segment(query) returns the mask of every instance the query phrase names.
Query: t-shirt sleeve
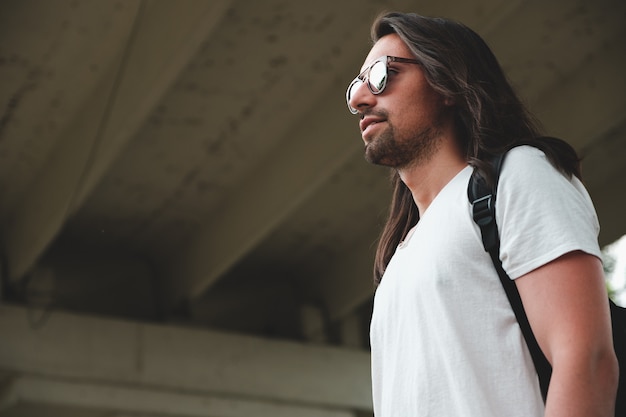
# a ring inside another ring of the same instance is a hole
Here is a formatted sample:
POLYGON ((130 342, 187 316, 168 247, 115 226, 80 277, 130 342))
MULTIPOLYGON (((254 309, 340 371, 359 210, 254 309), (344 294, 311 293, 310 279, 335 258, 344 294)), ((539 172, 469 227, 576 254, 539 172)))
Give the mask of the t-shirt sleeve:
POLYGON ((568 178, 559 172, 549 161, 543 152, 533 147, 522 146, 512 149, 506 156, 500 178, 496 203, 496 214, 501 243, 500 256, 505 270, 511 278, 515 279, 569 252, 579 250, 600 257, 601 253, 597 239, 599 231, 598 219, 590 197, 583 185, 576 177, 568 178))

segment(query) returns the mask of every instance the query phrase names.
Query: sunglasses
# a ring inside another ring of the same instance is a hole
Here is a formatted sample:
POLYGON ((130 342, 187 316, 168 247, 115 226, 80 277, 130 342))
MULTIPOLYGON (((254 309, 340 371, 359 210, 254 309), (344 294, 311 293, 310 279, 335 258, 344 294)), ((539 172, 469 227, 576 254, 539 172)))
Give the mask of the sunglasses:
POLYGON ((375 61, 362 71, 349 85, 346 92, 346 97, 348 108, 352 114, 357 114, 358 110, 354 108, 350 105, 350 101, 353 96, 353 94, 361 84, 366 83, 371 93, 375 95, 381 94, 384 90, 387 84, 388 78, 388 63, 393 62, 419 64, 420 62, 414 59, 404 58, 392 56, 382 56, 375 61))

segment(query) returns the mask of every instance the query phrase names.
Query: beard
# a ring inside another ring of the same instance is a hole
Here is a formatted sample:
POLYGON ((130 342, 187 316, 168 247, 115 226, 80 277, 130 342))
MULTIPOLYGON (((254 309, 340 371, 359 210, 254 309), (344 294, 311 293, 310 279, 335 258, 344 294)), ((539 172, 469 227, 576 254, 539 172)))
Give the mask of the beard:
POLYGON ((434 126, 425 128, 411 136, 404 138, 398 137, 393 126, 387 121, 388 125, 386 129, 379 135, 373 138, 370 142, 365 145, 365 158, 368 162, 397 169, 408 168, 427 161, 433 156, 439 147, 439 139, 441 132, 434 126))

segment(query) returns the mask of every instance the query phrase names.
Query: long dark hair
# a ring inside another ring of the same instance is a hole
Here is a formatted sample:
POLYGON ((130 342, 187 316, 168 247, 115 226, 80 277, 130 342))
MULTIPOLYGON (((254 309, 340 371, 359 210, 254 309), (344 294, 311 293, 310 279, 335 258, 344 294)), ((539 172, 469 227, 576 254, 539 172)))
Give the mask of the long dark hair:
MULTIPOLYGON (((448 19, 426 17, 415 14, 392 12, 379 16, 374 22, 371 29, 371 38, 374 43, 384 36, 395 33, 404 41, 420 64, 426 79, 432 87, 444 97, 452 99, 455 104, 455 125, 460 147, 465 154, 468 163, 480 171, 488 180, 492 181, 490 162, 494 156, 520 143, 532 144, 544 151, 551 162, 564 174, 580 176, 579 159, 574 149, 567 143, 558 139, 541 137, 541 127, 516 94, 491 50, 481 37, 465 25, 448 19)), ((397 172, 392 172, 392 182, 393 192, 389 215, 379 240, 374 267, 374 282, 378 284, 397 246, 419 219, 419 213, 409 190, 401 180, 397 172)))

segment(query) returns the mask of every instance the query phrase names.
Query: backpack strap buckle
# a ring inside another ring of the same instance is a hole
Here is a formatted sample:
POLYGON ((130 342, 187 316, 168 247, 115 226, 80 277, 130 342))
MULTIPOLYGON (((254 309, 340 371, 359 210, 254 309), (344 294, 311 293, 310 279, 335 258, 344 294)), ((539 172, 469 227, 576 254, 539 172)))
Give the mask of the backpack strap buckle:
POLYGON ((487 225, 495 220, 494 216, 493 197, 492 193, 485 196, 477 199, 472 203, 473 219, 479 226, 487 225))

